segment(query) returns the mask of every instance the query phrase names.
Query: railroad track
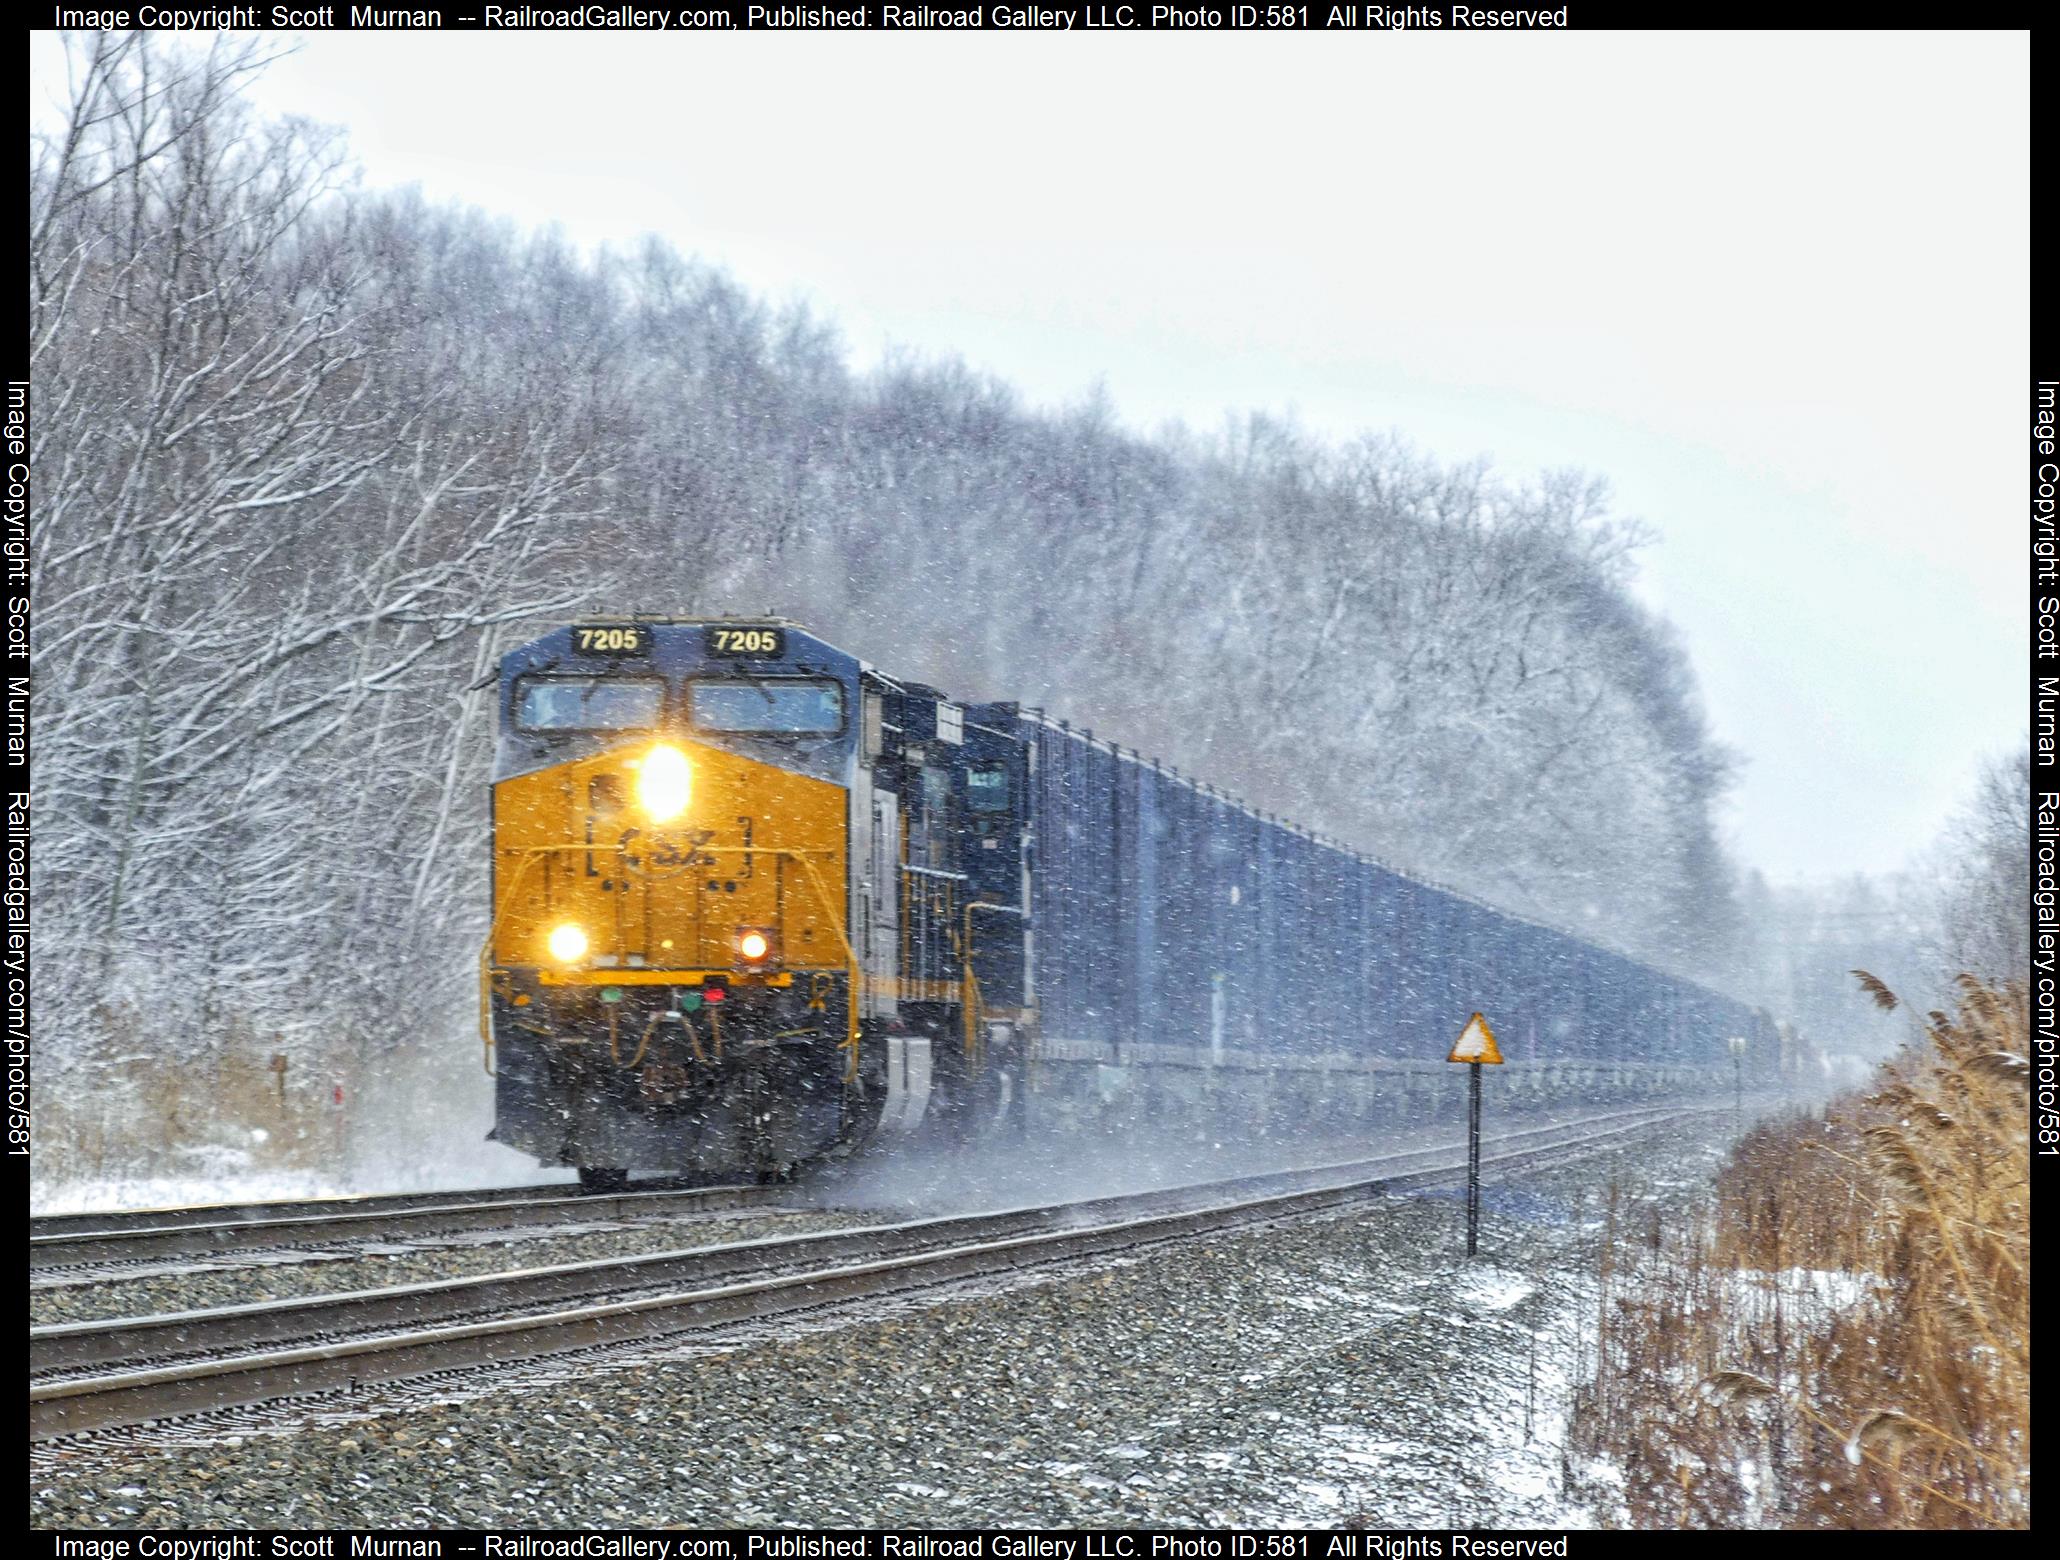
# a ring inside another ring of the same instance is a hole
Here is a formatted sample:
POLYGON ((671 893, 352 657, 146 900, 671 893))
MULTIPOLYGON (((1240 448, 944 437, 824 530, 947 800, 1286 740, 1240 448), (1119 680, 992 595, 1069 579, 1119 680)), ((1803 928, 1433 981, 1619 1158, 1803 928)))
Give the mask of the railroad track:
POLYGON ((488 1188, 381 1194, 355 1194, 262 1201, 179 1205, 32 1216, 30 1235, 68 1235, 148 1227, 164 1227, 270 1219, 333 1212, 377 1212, 419 1207, 505 1200, 529 1196, 580 1196, 582 1190, 574 1181, 488 1188))
POLYGON ((235 1205, 108 1215, 71 1215, 32 1221, 29 1244, 30 1272, 108 1268, 107 1278, 125 1277, 122 1268, 152 1261, 430 1237, 455 1232, 535 1228, 766 1206, 796 1193, 777 1186, 637 1189, 601 1194, 547 1186, 473 1192, 235 1205))
MULTIPOLYGON (((1431 1187, 1463 1173, 1465 1151, 1450 1147, 1127 1195, 451 1280, 151 1317, 31 1328, 30 1430, 33 1440, 448 1371, 496 1367, 596 1347, 799 1313, 858 1300, 1307 1217, 1399 1192, 1431 1187)), ((1613 1148, 1705 1110, 1651 1109, 1518 1132, 1492 1141, 1482 1158, 1484 1174, 1502 1175, 1613 1148)))

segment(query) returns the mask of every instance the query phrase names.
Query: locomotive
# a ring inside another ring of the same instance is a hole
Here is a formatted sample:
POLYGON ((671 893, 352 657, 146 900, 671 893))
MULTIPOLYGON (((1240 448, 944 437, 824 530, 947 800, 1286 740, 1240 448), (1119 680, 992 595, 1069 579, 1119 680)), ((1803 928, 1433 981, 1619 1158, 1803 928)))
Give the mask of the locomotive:
POLYGON ((496 1087, 495 1140, 606 1187, 641 1169, 712 1178, 778 1178, 868 1143, 985 1133, 1129 1092, 1161 1115, 1197 1104, 1407 1118, 1439 1102, 1443 1047, 1470 1008, 1495 1013, 1519 1088, 1662 1093, 1729 1070, 1733 1040, 1761 1063, 1775 1048, 1767 1016, 1703 987, 1421 881, 1017 703, 956 703, 934 688, 890 676, 783 619, 635 619, 567 625, 507 654, 499 665, 489 928, 482 954, 481 1030, 496 1087))

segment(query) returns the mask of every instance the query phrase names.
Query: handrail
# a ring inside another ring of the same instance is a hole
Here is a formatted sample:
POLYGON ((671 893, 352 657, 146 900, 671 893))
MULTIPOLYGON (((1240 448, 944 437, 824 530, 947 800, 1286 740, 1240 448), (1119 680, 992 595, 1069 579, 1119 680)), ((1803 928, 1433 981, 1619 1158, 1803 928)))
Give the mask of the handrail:
MULTIPOLYGON (((804 850, 755 844, 748 846, 699 845, 694 849, 710 854, 766 854, 795 860, 800 866, 846 957, 849 990, 846 1037, 842 1044, 847 1053, 846 1082, 857 1078, 860 1028, 859 1016, 863 973, 845 927, 845 918, 826 888, 813 858, 838 855, 838 849, 804 850)), ((537 859, 556 853, 610 852, 626 857, 631 849, 627 844, 577 843, 502 848, 524 859, 496 909, 482 952, 481 1032, 489 1059, 492 1049, 490 1010, 491 957, 494 944, 517 886, 537 859)))
POLYGON ((855 1081, 858 1075, 860 1032, 859 1012, 864 975, 856 953, 849 941, 843 915, 837 913, 813 863, 797 852, 796 858, 811 881, 846 954, 849 972, 849 995, 845 1047, 847 1054, 845 1080, 847 1084, 855 1081))
POLYGON ((1027 919, 1027 910, 1022 907, 975 900, 963 906, 961 948, 963 987, 961 1007, 963 1053, 970 1062, 977 1058, 984 1067, 984 1057, 979 1057, 979 1017, 983 1003, 974 967, 974 945, 972 931, 972 916, 975 911, 1006 913, 1027 919))

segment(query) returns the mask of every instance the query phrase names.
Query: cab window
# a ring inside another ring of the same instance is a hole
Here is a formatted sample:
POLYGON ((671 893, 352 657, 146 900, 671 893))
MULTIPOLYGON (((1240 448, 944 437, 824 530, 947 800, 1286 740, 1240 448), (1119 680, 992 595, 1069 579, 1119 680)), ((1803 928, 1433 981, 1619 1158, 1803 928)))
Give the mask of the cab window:
POLYGON ((1009 805, 1009 790, 1006 766, 1001 764, 987 764, 973 768, 968 775, 968 805, 973 812, 1007 812, 1009 805))
POLYGON ((843 729, 843 688, 835 682, 793 678, 703 679, 690 683, 693 724, 701 729, 724 733, 831 734, 843 729))
POLYGON ((646 729, 657 725, 663 705, 663 684, 659 679, 528 677, 519 679, 516 686, 516 723, 520 730, 531 732, 597 732, 646 729))

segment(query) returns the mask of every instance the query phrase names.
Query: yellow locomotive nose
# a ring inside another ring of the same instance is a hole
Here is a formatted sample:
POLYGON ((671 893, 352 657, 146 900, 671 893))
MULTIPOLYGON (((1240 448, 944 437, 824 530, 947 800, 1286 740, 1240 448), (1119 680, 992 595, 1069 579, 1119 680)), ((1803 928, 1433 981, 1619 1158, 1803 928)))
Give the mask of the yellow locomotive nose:
POLYGON ((640 764, 636 786, 638 801, 654 822, 665 823, 683 813, 689 803, 691 792, 691 767, 683 753, 668 744, 658 744, 646 755, 640 764))

